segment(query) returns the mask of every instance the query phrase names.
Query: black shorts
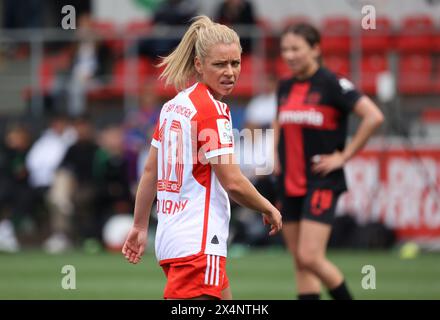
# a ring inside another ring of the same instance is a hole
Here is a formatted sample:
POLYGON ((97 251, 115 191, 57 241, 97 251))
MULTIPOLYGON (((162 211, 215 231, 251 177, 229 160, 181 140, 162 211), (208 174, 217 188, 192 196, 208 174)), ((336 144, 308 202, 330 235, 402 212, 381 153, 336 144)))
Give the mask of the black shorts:
POLYGON ((291 197, 284 195, 281 203, 282 207, 281 211, 283 219, 283 222, 298 222, 302 219, 307 219, 326 224, 332 224, 334 219, 336 206, 338 199, 342 192, 329 189, 309 189, 306 194, 307 195, 296 197, 291 197))

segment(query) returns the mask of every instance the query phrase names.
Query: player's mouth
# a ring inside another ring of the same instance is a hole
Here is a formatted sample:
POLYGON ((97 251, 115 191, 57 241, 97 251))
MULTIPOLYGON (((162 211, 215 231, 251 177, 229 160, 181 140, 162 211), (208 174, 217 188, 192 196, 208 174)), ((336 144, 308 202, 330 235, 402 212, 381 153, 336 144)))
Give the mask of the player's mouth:
POLYGON ((295 60, 288 60, 290 61, 286 61, 290 68, 295 69, 297 69, 299 66, 299 62, 295 60))
POLYGON ((235 83, 235 81, 231 80, 223 80, 219 82, 224 88, 228 89, 232 89, 234 87, 235 83))

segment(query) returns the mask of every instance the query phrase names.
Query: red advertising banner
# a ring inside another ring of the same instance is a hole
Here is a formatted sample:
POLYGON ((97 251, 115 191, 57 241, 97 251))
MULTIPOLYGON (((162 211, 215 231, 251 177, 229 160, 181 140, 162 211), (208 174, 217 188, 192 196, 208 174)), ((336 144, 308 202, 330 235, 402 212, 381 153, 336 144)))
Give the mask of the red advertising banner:
POLYGON ((409 150, 394 148, 384 150, 367 150, 363 151, 349 162, 345 169, 349 191, 343 194, 338 204, 338 214, 353 214, 359 223, 376 222, 378 221, 395 230, 398 239, 429 240, 440 237, 440 148, 420 148, 409 150))

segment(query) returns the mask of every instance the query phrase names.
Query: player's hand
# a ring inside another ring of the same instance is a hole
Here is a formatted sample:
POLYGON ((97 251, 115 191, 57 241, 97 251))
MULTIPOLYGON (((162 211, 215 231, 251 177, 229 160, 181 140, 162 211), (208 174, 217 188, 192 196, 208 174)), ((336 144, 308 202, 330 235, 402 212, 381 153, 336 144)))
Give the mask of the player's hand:
POLYGON ((267 214, 263 214, 263 224, 265 225, 269 224, 271 225, 271 229, 269 233, 270 237, 274 235, 282 229, 282 217, 279 211, 274 206, 273 209, 267 214))
POLYGON ((319 175, 324 176, 328 175, 332 171, 342 168, 345 163, 345 159, 340 151, 335 151, 334 153, 326 155, 317 155, 313 156, 312 161, 312 172, 319 175))
POLYGON ((145 250, 147 243, 147 230, 140 229, 135 227, 132 227, 122 248, 122 252, 126 259, 131 263, 136 264, 140 261, 143 254, 145 250))

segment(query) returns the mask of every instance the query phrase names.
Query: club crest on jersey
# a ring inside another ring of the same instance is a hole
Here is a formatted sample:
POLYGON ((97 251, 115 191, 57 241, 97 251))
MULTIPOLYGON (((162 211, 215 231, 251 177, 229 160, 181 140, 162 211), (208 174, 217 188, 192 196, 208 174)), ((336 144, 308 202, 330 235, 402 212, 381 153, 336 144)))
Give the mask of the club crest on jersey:
POLYGON ((321 94, 318 92, 310 92, 307 96, 305 100, 305 103, 312 105, 318 105, 321 99, 321 94))
POLYGON ((233 143, 233 137, 232 128, 229 120, 227 119, 217 119, 217 127, 219 135, 220 143, 223 144, 229 144, 233 143))

